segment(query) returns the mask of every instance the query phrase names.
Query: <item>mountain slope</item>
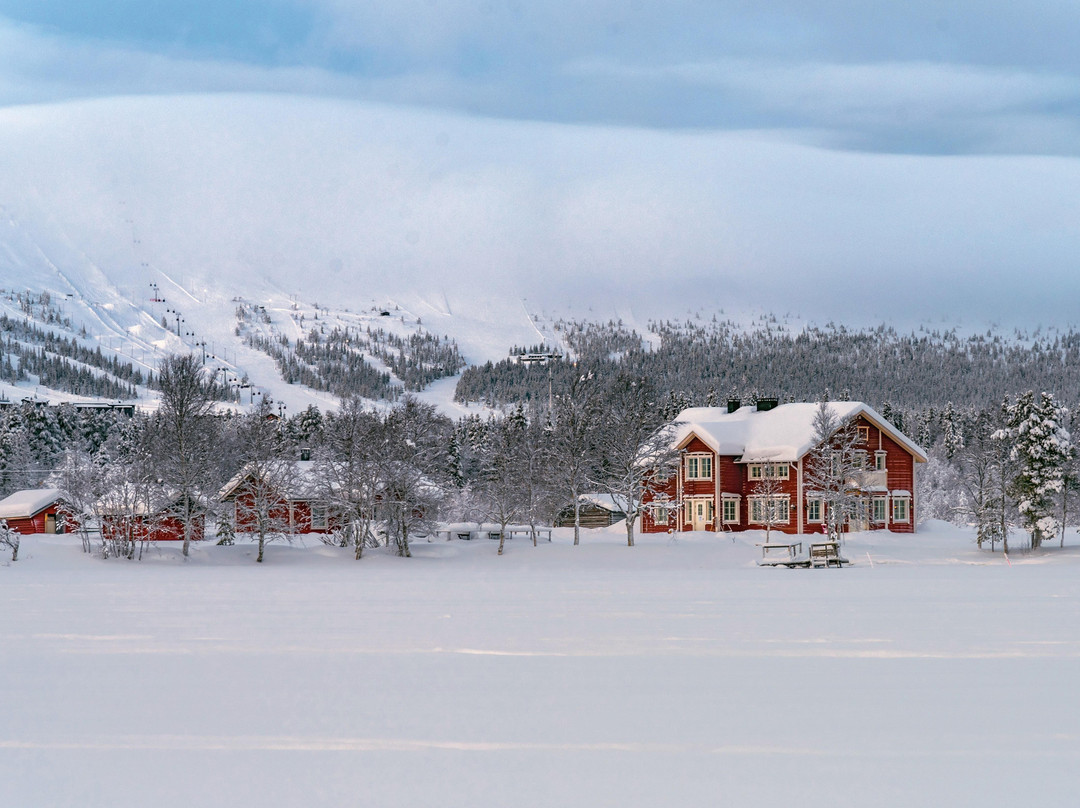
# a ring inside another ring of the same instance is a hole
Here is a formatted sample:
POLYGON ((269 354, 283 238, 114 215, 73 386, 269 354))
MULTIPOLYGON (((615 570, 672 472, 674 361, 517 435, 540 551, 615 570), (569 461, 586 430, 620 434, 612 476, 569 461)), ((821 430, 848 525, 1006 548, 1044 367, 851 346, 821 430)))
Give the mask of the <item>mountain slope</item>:
POLYGON ((276 372, 267 357, 242 346, 234 334, 236 297, 268 308, 288 330, 294 305, 343 313, 393 311, 401 326, 452 336, 470 363, 505 356, 508 346, 534 344, 553 335, 530 314, 620 317, 640 327, 645 317, 748 307, 856 322, 918 320, 931 317, 1069 319, 1068 301, 1080 288, 1071 265, 1079 243, 1078 161, 1046 158, 923 158, 831 152, 776 142, 763 135, 670 133, 503 122, 326 100, 271 96, 194 96, 114 99, 0 110, 0 288, 51 290, 95 341, 151 364, 162 353, 206 342, 222 360, 296 406, 325 398, 275 386, 276 372))

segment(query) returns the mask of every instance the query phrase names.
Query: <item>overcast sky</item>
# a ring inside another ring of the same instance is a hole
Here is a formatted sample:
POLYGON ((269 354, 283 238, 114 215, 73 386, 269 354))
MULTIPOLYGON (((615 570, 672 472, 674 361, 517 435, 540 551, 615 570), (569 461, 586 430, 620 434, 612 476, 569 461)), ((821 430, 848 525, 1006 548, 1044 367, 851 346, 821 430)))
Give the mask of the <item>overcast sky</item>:
POLYGON ((933 0, 495 0, 394 0, 0 0, 0 104, 112 94, 216 90, 275 90, 425 105, 502 117, 581 123, 611 123, 663 128, 777 129, 802 140, 838 148, 923 154, 992 153, 1075 154, 1080 147, 1080 7, 1072 0, 933 0))
MULTIPOLYGON (((1080 298, 1080 223, 1073 214, 1080 190, 1080 5, 1073 0, 894 0, 393 0, 0 0, 0 107, 108 96, 252 92, 343 99, 355 110, 376 102, 477 123, 462 130, 461 163, 422 171, 413 199, 432 200, 439 182, 457 172, 500 188, 514 188, 522 175, 535 184, 527 205, 512 193, 496 218, 504 225, 491 272, 542 273, 539 255, 563 257, 563 271, 608 287, 625 274, 648 278, 663 257, 666 272, 725 295, 741 285, 780 310, 838 316, 857 287, 883 316, 1017 314, 1017 319, 1075 318, 1072 301, 1080 298), (588 198, 590 182, 605 191, 575 213, 574 238, 552 230, 518 242, 513 235, 568 215, 556 200, 588 198), (647 208, 653 220, 675 223, 661 237, 647 237, 631 212, 647 208), (517 130, 499 145, 484 120, 517 130), (729 138, 761 144, 744 160, 729 138), (890 278, 887 293, 867 278, 890 278), (586 256, 601 271, 580 271, 586 256), (699 138, 688 151, 677 137, 699 138)), ((474 239, 457 253, 433 250, 429 260, 467 272, 478 244, 474 239)), ((492 213, 464 192, 446 204, 487 227, 492 213)), ((446 158, 442 140, 411 154, 420 167, 446 158)), ((398 179, 389 173, 380 180, 390 193, 398 179)), ((460 234, 431 232, 434 243, 460 234)), ((385 227, 364 243, 376 245, 385 227)))

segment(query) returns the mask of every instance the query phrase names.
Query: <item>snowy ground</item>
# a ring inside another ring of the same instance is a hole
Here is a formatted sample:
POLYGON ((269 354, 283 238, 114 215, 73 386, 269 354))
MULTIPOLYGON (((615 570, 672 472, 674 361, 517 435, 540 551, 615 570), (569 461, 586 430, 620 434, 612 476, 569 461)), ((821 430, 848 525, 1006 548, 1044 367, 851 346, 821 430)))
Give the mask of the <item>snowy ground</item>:
POLYGON ((934 524, 914 538, 868 533, 849 539, 844 553, 857 563, 842 570, 758 569, 754 533, 735 540, 704 535, 645 537, 634 550, 620 545, 620 532, 587 533, 583 547, 570 547, 564 531, 536 549, 518 538, 499 559, 492 542, 421 543, 410 561, 375 553, 358 564, 323 546, 271 546, 265 566, 254 565, 252 546, 200 547, 186 564, 170 546, 139 562, 91 559, 66 537, 26 538, 17 563, 0 566, 0 656, 5 692, 0 724, 0 804, 15 806, 539 806, 861 806, 1070 804, 1080 781, 1080 546, 1010 557, 977 551, 966 533, 934 524))

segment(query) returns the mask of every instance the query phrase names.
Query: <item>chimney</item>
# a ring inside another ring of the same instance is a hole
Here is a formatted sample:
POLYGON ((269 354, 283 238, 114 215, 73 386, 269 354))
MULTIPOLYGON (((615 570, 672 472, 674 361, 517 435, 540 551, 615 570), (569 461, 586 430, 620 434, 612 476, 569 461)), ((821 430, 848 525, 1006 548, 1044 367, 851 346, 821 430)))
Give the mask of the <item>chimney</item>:
POLYGON ((778 406, 779 402, 777 398, 761 398, 757 400, 756 407, 758 412, 763 412, 771 410, 778 406))
POLYGON ((727 402, 727 410, 728 414, 736 412, 740 408, 741 404, 741 400, 736 398, 730 398, 727 402))
POLYGON ((300 461, 310 461, 312 452, 311 448, 307 447, 301 447, 300 450, 300 461))

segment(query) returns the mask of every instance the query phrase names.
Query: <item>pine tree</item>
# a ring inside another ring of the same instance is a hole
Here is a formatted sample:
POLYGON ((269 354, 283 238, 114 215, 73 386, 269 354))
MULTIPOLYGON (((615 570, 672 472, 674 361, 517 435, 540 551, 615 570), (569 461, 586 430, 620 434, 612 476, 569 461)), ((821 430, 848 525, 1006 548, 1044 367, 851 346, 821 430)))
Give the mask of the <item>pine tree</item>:
POLYGON ((1065 426, 1068 413, 1045 391, 1036 399, 1034 393, 1029 391, 1021 396, 1010 410, 1006 434, 1012 445, 1010 456, 1018 465, 1018 470, 1010 485, 1010 492, 1016 500, 1023 524, 1030 533, 1032 550, 1039 548, 1045 538, 1053 535, 1059 528, 1055 504, 1056 498, 1064 493, 1066 467, 1073 453, 1070 434, 1065 426))

